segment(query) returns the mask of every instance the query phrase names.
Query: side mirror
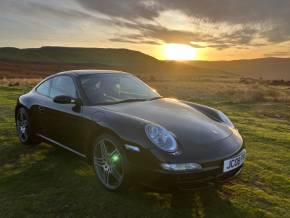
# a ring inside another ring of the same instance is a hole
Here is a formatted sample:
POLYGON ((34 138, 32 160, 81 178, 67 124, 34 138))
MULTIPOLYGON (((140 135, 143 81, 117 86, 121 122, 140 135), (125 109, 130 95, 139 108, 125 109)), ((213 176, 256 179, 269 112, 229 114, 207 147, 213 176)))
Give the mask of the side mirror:
POLYGON ((81 102, 80 100, 69 96, 61 95, 59 96, 57 96, 53 98, 53 101, 60 104, 79 104, 80 106, 81 102))

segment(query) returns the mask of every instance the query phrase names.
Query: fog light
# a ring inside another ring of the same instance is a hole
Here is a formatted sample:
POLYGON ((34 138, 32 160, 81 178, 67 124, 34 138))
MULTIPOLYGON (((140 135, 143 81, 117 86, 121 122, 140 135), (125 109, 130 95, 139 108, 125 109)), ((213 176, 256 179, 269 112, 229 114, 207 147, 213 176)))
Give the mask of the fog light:
POLYGON ((202 169, 201 165, 196 163, 182 163, 172 164, 166 163, 162 163, 161 166, 163 169, 171 171, 181 171, 194 170, 198 170, 202 169))

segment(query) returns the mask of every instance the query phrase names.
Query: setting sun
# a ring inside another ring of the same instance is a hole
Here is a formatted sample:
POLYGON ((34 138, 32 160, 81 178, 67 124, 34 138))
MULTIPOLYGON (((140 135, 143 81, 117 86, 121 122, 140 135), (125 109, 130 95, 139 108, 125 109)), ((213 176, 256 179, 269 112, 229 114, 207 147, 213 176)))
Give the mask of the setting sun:
POLYGON ((192 47, 188 45, 182 44, 165 44, 164 47, 164 58, 167 60, 192 60, 196 59, 197 53, 197 49, 192 47))

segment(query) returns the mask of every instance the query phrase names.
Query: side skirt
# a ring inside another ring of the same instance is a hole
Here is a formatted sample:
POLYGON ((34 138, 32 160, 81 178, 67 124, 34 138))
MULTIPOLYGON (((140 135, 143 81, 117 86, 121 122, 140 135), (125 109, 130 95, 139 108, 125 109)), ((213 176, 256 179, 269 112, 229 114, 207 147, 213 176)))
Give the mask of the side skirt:
POLYGON ((44 136, 40 134, 37 134, 37 135, 45 140, 61 147, 74 153, 84 158, 86 158, 86 155, 83 154, 69 147, 58 142, 54 140, 44 136))

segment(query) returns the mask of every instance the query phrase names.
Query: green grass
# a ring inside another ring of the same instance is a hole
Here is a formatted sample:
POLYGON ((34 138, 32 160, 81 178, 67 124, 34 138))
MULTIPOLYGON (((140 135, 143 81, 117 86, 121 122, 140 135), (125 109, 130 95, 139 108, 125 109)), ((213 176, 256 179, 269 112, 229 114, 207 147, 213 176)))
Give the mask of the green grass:
MULTIPOLYGON (((289 116, 290 106, 284 103, 275 102, 247 103, 231 103, 224 100, 205 100, 197 99, 201 102, 225 111, 231 118, 239 129, 246 143, 248 152, 244 170, 238 179, 218 189, 213 189, 184 194, 170 194, 158 193, 134 187, 126 193, 114 193, 104 190, 97 181, 91 168, 87 163, 76 156, 59 148, 42 143, 38 146, 29 147, 19 144, 16 136, 13 116, 16 97, 29 88, 25 87, 0 87, 0 217, 186 217, 289 217, 290 205, 290 123, 289 116)), ((162 94, 166 95, 166 90, 162 94)))

